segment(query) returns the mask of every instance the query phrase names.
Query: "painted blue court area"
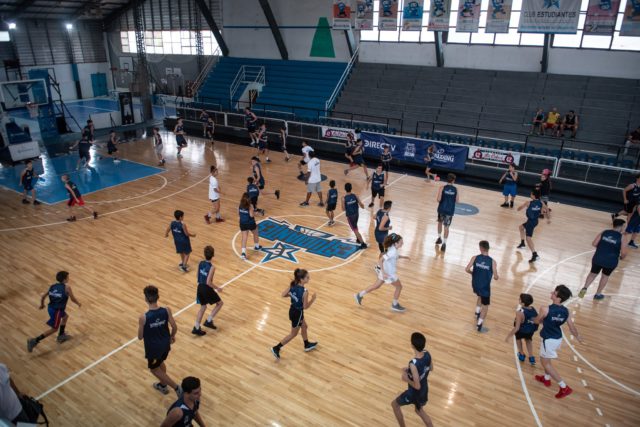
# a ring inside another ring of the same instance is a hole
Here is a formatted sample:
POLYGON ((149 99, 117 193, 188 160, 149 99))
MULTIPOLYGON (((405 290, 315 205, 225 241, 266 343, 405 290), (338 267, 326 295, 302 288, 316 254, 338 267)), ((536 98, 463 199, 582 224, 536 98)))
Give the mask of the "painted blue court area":
MULTIPOLYGON (((77 154, 73 155, 51 158, 44 158, 33 163, 34 170, 40 177, 35 183, 35 189, 37 193, 37 199, 48 204, 53 204, 68 200, 68 195, 60 178, 64 174, 69 174, 70 180, 76 184, 83 195, 87 194, 164 172, 163 169, 125 160, 115 163, 109 157, 98 160, 92 159, 88 167, 76 170, 78 158, 77 154)), ((23 164, 15 167, 5 168, 0 168, 0 186, 20 193, 24 190, 20 183, 20 176, 25 167, 23 164)))

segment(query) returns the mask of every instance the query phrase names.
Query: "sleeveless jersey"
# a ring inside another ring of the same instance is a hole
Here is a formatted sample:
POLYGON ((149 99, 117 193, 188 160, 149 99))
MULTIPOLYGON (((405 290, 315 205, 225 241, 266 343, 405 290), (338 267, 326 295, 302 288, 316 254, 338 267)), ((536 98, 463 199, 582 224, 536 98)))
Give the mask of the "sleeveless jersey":
POLYGON ((82 134, 82 138, 85 139, 89 140, 92 135, 93 132, 91 130, 89 126, 85 126, 83 129, 82 134))
POLYGON ((457 190, 456 187, 450 184, 448 184, 443 187, 441 198, 438 207, 438 213, 445 215, 453 215, 455 211, 455 207, 457 194, 457 190))
POLYGON ((253 117, 251 113, 245 113, 245 117, 244 115, 245 120, 245 124, 248 125, 253 121, 253 117))
POLYGON ((328 190, 328 194, 327 196, 328 200, 328 204, 332 204, 333 205, 337 204, 338 196, 338 191, 334 188, 328 190))
POLYGON ((239 220, 240 224, 251 224, 256 221, 251 217, 250 212, 248 208, 244 208, 240 207, 238 209, 239 216, 239 220))
POLYGON ((568 309, 561 305, 553 304, 549 306, 549 310, 547 315, 543 321, 543 327, 540 334, 543 339, 562 339, 562 333, 561 326, 567 321, 569 314, 568 309))
POLYGON ((290 288, 289 294, 291 302, 291 307, 298 310, 303 310, 304 300, 303 300, 306 289, 302 286, 296 284, 290 288))
POLYGON ((538 329, 538 325, 534 323, 534 319, 536 318, 538 314, 534 307, 523 307, 522 312, 524 316, 524 320, 521 324, 518 332, 524 334, 532 334, 538 329))
POLYGON ((258 187, 254 184, 248 184, 247 187, 247 192, 250 198, 257 198, 259 195, 259 191, 258 187))
MULTIPOLYGON (((428 351, 424 351, 422 358, 415 358, 410 361, 408 366, 415 365, 416 366, 420 381, 420 391, 426 390, 428 386, 427 383, 427 379, 430 371, 431 363, 431 356, 428 351)), ((413 380, 412 374, 410 368, 408 371, 408 376, 410 380, 413 380)), ((409 383, 408 388, 409 391, 416 391, 413 386, 409 383)))
POLYGON ((358 207, 359 208, 357 196, 353 194, 346 194, 344 197, 346 216, 357 216, 359 211, 358 207))
MULTIPOLYGON (((387 213, 387 212, 381 209, 376 213, 375 222, 375 238, 377 242, 382 243, 388 234, 388 230, 386 231, 380 231, 379 228, 383 218, 387 213)), ((386 228, 391 227, 391 222, 389 218, 386 224, 386 228)))
POLYGON ((253 170, 254 178, 257 179, 259 184, 264 185, 265 180, 264 179, 261 168, 261 164, 259 162, 257 163, 256 163, 253 170), (255 171, 257 167, 258 172, 255 171), (259 172, 259 176, 258 178, 258 173, 259 172))
POLYGON ((381 189, 385 179, 385 174, 383 171, 381 174, 377 174, 377 172, 373 172, 372 177, 371 185, 373 190, 379 190, 381 189))
POLYGON ((166 308, 161 307, 156 309, 145 312, 145 322, 143 330, 143 338, 145 350, 145 358, 150 359, 156 359, 161 357, 170 350, 169 314, 166 308))
POLYGON ((542 202, 539 200, 532 200, 529 204, 528 209, 527 207, 526 213, 527 219, 532 221, 537 222, 542 210, 542 202))
POLYGON ((210 261, 202 260, 204 261, 200 261, 198 268, 197 283, 200 284, 207 284, 207 279, 211 269, 213 265, 210 261))
POLYGON ((171 226, 170 226, 173 237, 176 244, 179 243, 186 243, 189 239, 189 238, 184 231, 183 225, 182 222, 173 220, 171 223, 171 226))
POLYGON ((387 163, 391 161, 392 156, 390 152, 389 153, 385 153, 383 152, 381 156, 381 160, 383 163, 387 163))
POLYGON ((189 408, 184 401, 184 398, 180 398, 175 402, 171 405, 167 412, 167 415, 173 408, 180 408, 182 411, 182 418, 175 423, 172 427, 192 427, 197 411, 198 411, 200 402, 196 400, 194 404, 193 410, 189 408))
POLYGON ((634 183, 632 189, 630 189, 627 193, 627 198, 629 202, 631 205, 635 205, 640 204, 640 187, 639 185, 634 183))
POLYGON ((622 235, 620 232, 613 230, 605 230, 602 234, 594 255, 592 260, 594 264, 606 268, 614 268, 617 266, 622 246, 622 235))
POLYGON ((200 119, 203 122, 208 122, 209 117, 208 112, 207 114, 206 112, 201 114, 200 119))
POLYGON ((472 275, 472 288, 477 295, 484 297, 490 297, 490 286, 493 275, 493 261, 490 256, 481 254, 476 256, 473 266, 472 275))
POLYGON ((181 134, 179 133, 183 132, 183 126, 181 125, 176 125, 176 128, 174 133, 177 134, 181 134))
POLYGON ((207 121, 206 124, 206 130, 208 131, 212 131, 214 127, 214 123, 212 122, 207 121))
POLYGON ((516 182, 513 178, 509 172, 507 172, 507 173, 504 180, 504 184, 506 185, 511 184, 515 184, 516 182))
POLYGON ((25 173, 23 177, 22 178, 22 183, 24 187, 29 186, 31 185, 34 174, 33 170, 25 169, 25 173))
POLYGON ((268 135, 266 130, 260 134, 259 138, 260 142, 264 143, 266 144, 268 140, 268 135))
POLYGON ((71 181, 67 181, 67 185, 72 189, 70 191, 69 188, 65 187, 71 199, 75 195, 76 198, 80 198, 81 196, 81 194, 79 190, 76 185, 72 182, 71 181))
POLYGON ((156 134, 155 136, 154 134, 154 144, 157 148, 157 146, 161 146, 163 143, 162 139, 160 134, 156 134))
POLYGON ((89 152, 91 147, 91 144, 88 139, 84 139, 83 137, 79 143, 78 148, 80 152, 89 152))
POLYGON ((65 310, 68 300, 68 296, 66 290, 66 285, 61 283, 57 283, 50 286, 48 293, 49 301, 48 307, 55 310, 65 310))

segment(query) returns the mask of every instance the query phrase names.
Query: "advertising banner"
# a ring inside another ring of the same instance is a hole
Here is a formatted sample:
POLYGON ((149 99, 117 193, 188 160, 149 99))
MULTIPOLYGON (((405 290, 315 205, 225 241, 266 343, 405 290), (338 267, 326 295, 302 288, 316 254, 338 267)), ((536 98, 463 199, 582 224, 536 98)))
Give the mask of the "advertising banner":
POLYGON ((322 138, 328 138, 346 140, 348 139, 347 135, 350 133, 355 136, 355 130, 351 129, 334 127, 322 126, 322 138))
POLYGON ((520 157, 520 153, 516 152, 480 147, 471 147, 468 153, 468 159, 477 160, 501 164, 510 164, 512 163, 517 166, 519 165, 520 157))
POLYGON ((509 29, 509 25, 512 8, 512 0, 490 0, 487 15, 487 19, 485 31, 487 33, 508 33, 509 29))
POLYGON ((518 32, 539 33, 570 34, 576 34, 580 13, 581 0, 523 0, 518 32))
POLYGON ((342 1, 338 0, 334 0, 333 5, 333 30, 349 30, 351 27, 351 11, 350 0, 342 1))
POLYGON ((626 6, 623 16, 623 19, 620 31, 620 36, 640 36, 640 0, 628 0, 626 6))
POLYGON ((589 1, 584 28, 584 33, 591 35, 607 35, 609 36, 613 34, 620 5, 620 0, 589 0, 589 1))
POLYGON ((419 164, 425 164, 424 158, 430 146, 434 146, 432 157, 431 167, 458 170, 464 170, 468 153, 468 147, 443 144, 424 140, 371 133, 366 132, 362 132, 361 137, 364 143, 365 155, 373 157, 379 158, 385 146, 388 145, 393 158, 399 160, 419 164))
POLYGON ((451 0, 432 0, 430 4, 430 11, 428 27, 428 31, 449 31, 450 11, 451 0))
POLYGON ((424 0, 413 0, 409 1, 405 1, 403 10, 402 19, 402 29, 405 31, 421 31, 423 14, 424 4, 424 0))
POLYGON ((373 0, 356 0, 356 11, 355 28, 358 30, 373 30, 373 15, 374 9, 373 0))
POLYGON ((480 10, 481 0, 460 0, 458 11, 456 28, 456 32, 465 32, 476 33, 478 32, 480 16, 480 10))
POLYGON ((378 26, 379 30, 384 31, 397 31, 398 4, 398 0, 380 0, 378 26))

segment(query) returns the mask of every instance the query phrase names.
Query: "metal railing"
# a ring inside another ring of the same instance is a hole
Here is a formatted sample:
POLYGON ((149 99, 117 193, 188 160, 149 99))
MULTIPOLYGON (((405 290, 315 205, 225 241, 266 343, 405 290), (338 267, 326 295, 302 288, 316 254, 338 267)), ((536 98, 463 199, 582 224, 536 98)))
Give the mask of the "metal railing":
POLYGON ((592 163, 581 161, 566 159, 560 159, 554 172, 554 176, 560 179, 575 182, 585 183, 613 189, 622 189, 630 182, 634 182, 640 170, 592 163))
POLYGON ((256 66, 242 65, 240 68, 229 89, 229 101, 232 105, 234 97, 240 86, 244 83, 248 84, 252 83, 256 83, 264 85, 266 82, 265 66, 256 66))
POLYGON ((357 60, 359 52, 359 44, 355 50, 351 58, 338 82, 334 90, 329 98, 325 104, 325 111, 328 112, 333 108, 338 96, 342 90, 351 72, 353 67, 357 60))
POLYGON ((195 80, 192 89, 194 94, 197 94, 201 86, 206 79, 210 71, 218 62, 221 55, 221 51, 219 45, 214 52, 212 56, 209 57, 203 68, 198 75, 195 80))

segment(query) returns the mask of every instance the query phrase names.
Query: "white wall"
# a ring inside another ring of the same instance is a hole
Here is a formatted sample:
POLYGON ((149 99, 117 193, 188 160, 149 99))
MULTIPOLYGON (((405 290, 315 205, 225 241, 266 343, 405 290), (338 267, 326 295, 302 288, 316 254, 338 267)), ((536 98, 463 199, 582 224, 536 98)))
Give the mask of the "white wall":
MULTIPOLYGON (((27 79, 28 70, 33 69, 53 69, 57 80, 60 84, 60 89, 63 101, 75 100, 77 97, 75 83, 73 79, 72 69, 70 64, 58 64, 46 66, 35 66, 23 67, 23 74, 27 79)), ((80 79, 81 90, 84 98, 93 98, 93 92, 91 80, 91 74, 98 73, 105 73, 107 76, 107 83, 109 91, 113 89, 112 84, 111 73, 109 63, 92 63, 78 64, 78 72, 80 79)), ((58 100, 58 95, 54 92, 51 97, 58 100)))
POLYGON ((549 73, 559 74, 582 75, 604 77, 614 77, 621 78, 640 79, 640 52, 595 50, 583 49, 555 48, 550 50, 549 59, 549 73))
POLYGON ((445 67, 458 68, 465 68, 489 70, 523 71, 530 72, 539 72, 541 68, 540 61, 542 57, 542 47, 495 46, 477 45, 445 44, 443 49, 444 55, 445 67))
MULTIPOLYGON (((350 56, 347 41, 343 31, 331 31, 333 44, 336 56, 332 58, 313 57, 309 56, 319 17, 326 17, 331 26, 331 21, 332 2, 316 0, 298 0, 294 2, 287 0, 271 0, 269 2, 291 60, 335 61, 342 62, 349 62, 350 56)), ((249 57, 273 59, 282 59, 263 11, 256 0, 224 0, 223 7, 223 37, 229 48, 230 56, 239 57, 249 57)))
POLYGON ((437 64, 434 43, 407 43, 385 42, 370 42, 364 41, 360 43, 359 61, 367 63, 380 63, 427 66, 436 66, 437 64))

